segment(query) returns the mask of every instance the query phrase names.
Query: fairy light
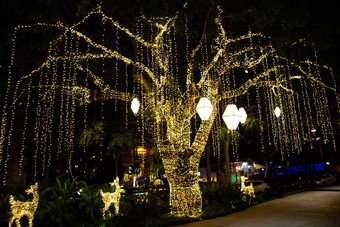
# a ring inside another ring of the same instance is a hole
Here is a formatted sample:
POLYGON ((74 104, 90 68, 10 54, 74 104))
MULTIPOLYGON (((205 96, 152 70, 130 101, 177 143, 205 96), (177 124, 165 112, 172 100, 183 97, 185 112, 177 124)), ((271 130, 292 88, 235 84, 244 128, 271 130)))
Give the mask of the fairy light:
MULTIPOLYGON (((54 111, 55 105, 56 89, 57 77, 58 79, 57 70, 57 62, 54 62, 54 64, 52 64, 52 83, 51 87, 52 97, 50 103, 50 112, 47 114, 49 115, 48 132, 47 132, 49 136, 48 139, 48 152, 49 156, 47 162, 47 172, 51 164, 52 156, 52 145, 53 141, 52 141, 53 121, 54 111)), ((51 43, 49 50, 51 54, 52 48, 51 43)), ((56 55, 56 52, 54 52, 54 55, 56 55)))
MULTIPOLYGON (((285 140, 286 152, 285 154, 288 159, 290 155, 290 150, 293 151, 294 149, 294 142, 292 128, 293 123, 291 115, 291 111, 289 108, 288 100, 289 100, 288 96, 288 92, 286 90, 282 89, 280 91, 282 99, 283 109, 285 110, 286 114, 284 115, 285 121, 285 127, 284 131, 285 135, 285 140), (289 146, 290 144, 290 148, 289 150, 289 146)), ((282 67, 282 71, 281 69, 278 73, 280 74, 287 75, 287 73, 285 67, 282 67)), ((287 82, 288 81, 285 81, 281 84, 288 89, 289 89, 287 82)), ((279 65, 280 65, 280 60, 282 59, 276 58, 276 64, 279 65)))
POLYGON ((337 102, 338 112, 339 116, 340 114, 340 98, 337 94, 337 87, 335 78, 334 73, 332 68, 330 68, 330 72, 332 79, 334 87, 334 91, 337 102))
MULTIPOLYGON (((310 135, 311 129, 311 124, 313 124, 310 101, 308 92, 307 88, 307 84, 306 81, 300 81, 301 84, 303 97, 304 101, 304 105, 306 116, 305 115, 307 122, 307 138, 311 138, 311 133, 310 135)), ((311 142, 310 143, 311 148, 313 148, 313 146, 311 142)))
MULTIPOLYGON (((184 28, 185 40, 185 48, 186 60, 187 62, 189 58, 189 45, 188 28, 188 19, 186 15, 185 18, 184 28)), ((189 90, 189 86, 192 80, 191 77, 187 76, 187 83, 186 81, 187 90, 189 90)), ((186 74, 191 75, 192 68, 191 67, 191 63, 190 65, 188 61, 187 63, 187 67, 188 65, 187 71, 188 73, 186 74)))
MULTIPOLYGON (((69 129, 70 131, 70 136, 69 140, 70 146, 69 151, 70 149, 69 155, 69 159, 68 157, 69 163, 69 169, 72 179, 74 179, 72 168, 72 161, 74 149, 74 142, 75 134, 74 136, 75 130, 75 120, 76 104, 76 100, 72 95, 69 95, 69 99, 71 99, 70 105, 71 107, 71 112, 69 129)), ((71 83, 71 87, 76 87, 77 81, 77 70, 73 69, 74 70, 73 71, 70 76, 71 83)), ((78 49, 79 37, 76 37, 75 47, 75 51, 73 52, 77 53, 78 51, 78 49)), ((72 66, 72 68, 74 68, 74 62, 72 61, 70 66, 72 66)))
MULTIPOLYGON (((64 130, 64 119, 63 121, 64 115, 64 101, 65 103, 64 97, 65 91, 64 86, 65 88, 66 74, 66 61, 63 61, 62 72, 62 79, 61 86, 60 99, 61 97, 60 105, 60 109, 59 124, 58 143, 57 158, 58 160, 62 151, 63 145, 62 147, 63 142, 64 130)), ((65 37, 64 44, 64 54, 66 57, 68 42, 68 33, 65 33, 64 39, 65 37)))
MULTIPOLYGON (((48 169, 45 171, 49 171, 50 163, 51 165, 52 155, 52 139, 53 121, 54 105, 55 101, 56 91, 55 87, 57 79, 57 67, 56 62, 53 62, 51 68, 52 73, 50 89, 45 92, 47 93, 51 92, 51 96, 52 97, 48 98, 49 102, 49 108, 47 114, 48 114, 47 121, 47 127, 45 135, 47 147, 46 149, 48 154, 46 169, 48 169)), ((48 54, 56 56, 56 51, 53 47, 51 41, 49 44, 48 54)), ((46 94, 45 97, 47 96, 46 94)))
MULTIPOLYGON (((88 105, 86 102, 84 105, 84 122, 83 120, 84 125, 84 129, 83 133, 85 138, 84 139, 86 142, 87 132, 86 134, 87 128, 87 117, 88 105)), ((88 87, 89 72, 87 71, 86 71, 85 76, 85 86, 88 87)), ((89 67, 89 61, 90 60, 86 59, 85 66, 86 69, 89 67)), ((86 150, 86 148, 87 146, 85 142, 83 145, 83 151, 85 154, 86 150)), ((86 52, 87 54, 90 50, 90 46, 88 43, 87 46, 86 52)))
MULTIPOLYGON (((299 127, 298 118, 297 105, 295 102, 294 94, 290 95, 288 95, 289 107, 292 118, 293 137, 294 139, 293 143, 298 153, 302 150, 301 139, 299 133, 299 127)), ((290 68, 288 64, 286 64, 287 76, 290 77, 291 75, 290 68)), ((291 89, 292 87, 291 81, 288 81, 288 84, 291 89)))
MULTIPOLYGON (((19 30, 30 29, 34 27, 44 27, 49 29, 54 28, 60 29, 61 25, 60 23, 55 24, 41 23, 36 23, 38 24, 31 25, 19 26, 15 27, 13 32, 11 42, 12 40, 12 47, 11 52, 10 63, 8 69, 8 73, 7 88, 5 93, 2 116, 0 134, 0 172, 2 169, 2 164, 3 156, 4 152, 3 147, 5 143, 5 138, 7 119, 7 115, 9 110, 7 110, 8 102, 8 97, 9 93, 12 83, 12 72, 14 64, 15 57, 16 43, 16 39, 17 33, 19 30)), ((7 166, 7 158, 5 159, 4 170, 5 174, 4 175, 3 183, 6 184, 7 166)), ((17 101, 14 98, 13 102, 17 101)), ((7 154, 7 157, 9 157, 9 154, 7 154)))
MULTIPOLYGON (((103 124, 104 122, 104 101, 102 98, 100 101, 100 106, 101 124, 102 126, 101 131, 102 129, 100 136, 100 161, 104 160, 103 159, 103 148, 104 130, 103 124)), ((102 45, 105 46, 105 41, 106 23, 106 19, 103 19, 102 22, 103 29, 102 34, 102 45)), ((105 68, 105 58, 103 55, 102 62, 102 66, 101 79, 104 80, 105 68)))
MULTIPOLYGON (((278 138, 279 140, 279 129, 278 120, 276 116, 274 117, 275 116, 271 113, 269 113, 270 120, 272 124, 272 133, 273 141, 275 148, 276 149, 278 150, 279 143, 278 138)), ((267 107, 271 109, 268 110, 268 112, 273 110, 276 107, 274 99, 274 95, 270 90, 270 88, 268 88, 269 97, 270 105, 267 107)))
MULTIPOLYGON (((18 28, 18 27, 14 29, 14 30, 12 38, 12 48, 10 62, 8 72, 7 88, 5 93, 3 110, 2 117, 2 121, 0 135, 0 171, 1 171, 3 155, 3 145, 4 147, 6 128, 7 114, 8 96, 11 85, 12 71, 12 69, 14 65, 14 61, 16 45, 16 35, 18 28)), ((4 178, 4 183, 6 182, 4 178)))
MULTIPOLYGON (((276 119, 273 119, 273 116, 271 112, 274 106, 272 98, 272 93, 269 87, 264 87, 264 101, 267 108, 265 109, 267 122, 268 126, 267 135, 268 133, 268 144, 270 145, 273 143, 276 149, 277 149, 276 136, 277 131, 275 125, 276 127, 276 119)), ((268 64, 268 58, 266 57, 262 63, 262 68, 266 71, 267 71, 269 67, 268 64)), ((266 77, 265 75, 265 80, 270 80, 270 76, 269 73, 266 77)), ((249 95, 247 92, 247 100, 249 104, 249 95)))
MULTIPOLYGON (((217 105, 217 117, 216 128, 217 126, 216 130, 219 130, 222 124, 221 119, 220 105, 217 105)), ((221 142, 222 141, 218 138, 220 137, 216 137, 217 143, 217 156, 220 161, 221 142)))
MULTIPOLYGON (((340 116, 340 100, 339 96, 338 96, 336 91, 337 91, 336 83, 333 71, 334 70, 330 69, 330 73, 332 77, 334 87, 336 99, 337 101, 338 112, 340 116)), ((334 135, 334 133, 332 133, 333 143, 334 150, 336 151, 336 145, 334 135)))
MULTIPOLYGON (((270 97, 269 98, 270 93, 268 92, 268 88, 265 87, 263 90, 264 90, 264 100, 265 106, 269 107, 265 109, 266 115, 266 120, 268 129, 267 132, 268 140, 268 144, 271 145, 271 134, 269 129, 271 126, 271 129, 272 129, 273 125, 273 123, 270 118, 271 114, 270 113, 271 108, 270 97)), ((273 130, 272 130, 271 131, 273 132, 273 130)))
POLYGON ((41 111, 41 96, 42 80, 44 73, 42 70, 41 73, 39 75, 38 96, 37 105, 36 109, 35 128, 34 127, 35 139, 36 143, 35 146, 34 165, 34 181, 36 181, 37 173, 37 165, 39 146, 39 131, 40 127, 41 111))
MULTIPOLYGON (((283 137, 281 140, 283 145, 281 149, 281 157, 283 161, 285 157, 285 153, 289 158, 289 152, 284 153, 286 152, 284 151, 289 151, 289 135, 288 137, 289 131, 289 126, 291 122, 289 119, 289 114, 284 114, 282 118, 280 120, 282 125, 281 128, 282 137, 283 137)), ((285 89, 280 89, 279 92, 278 97, 277 95, 279 105, 282 109, 283 112, 286 112, 290 110, 286 107, 285 89)), ((284 67, 280 68, 277 68, 279 69, 275 72, 276 80, 278 80, 283 72, 284 67)), ((273 61, 273 65, 280 65, 280 59, 276 57, 276 60, 274 57, 273 61)), ((282 86, 284 86, 286 81, 282 81, 282 86)))
MULTIPOLYGON (((25 146, 26 134, 27 124, 28 114, 28 110, 30 102, 31 90, 32 78, 30 78, 29 82, 27 86, 28 86, 27 91, 27 97, 25 110, 24 121, 23 132, 22 136, 22 140, 20 154, 19 171, 19 176, 23 175, 22 174, 22 169, 24 156, 23 154, 25 146)), ((1 166, 1 161, 0 164, 1 166)))
MULTIPOLYGON (((72 133, 73 135, 72 124, 74 112, 73 110, 74 99, 66 93, 67 94, 66 99, 66 104, 65 113, 66 111, 65 120, 65 126, 66 148, 67 154, 68 160, 67 158, 68 170, 69 172, 73 179, 72 168, 72 155, 73 150, 72 148, 73 146, 72 133)), ((68 70, 66 76, 67 76, 66 81, 66 86, 72 86, 74 82, 73 81, 74 70, 72 66, 73 66, 73 62, 71 59, 69 63, 68 61, 68 70)), ((66 54, 67 56, 71 56, 71 55, 73 51, 74 39, 76 36, 72 33, 71 32, 69 43, 69 47, 66 54)))
MULTIPOLYGON (((256 96, 258 111, 259 115, 260 129, 260 135, 261 147, 263 153, 264 151, 264 141, 263 135, 264 129, 261 107, 261 98, 259 88, 260 87, 256 86, 256 96)), ((250 36, 249 39, 250 45, 252 49, 254 46, 252 36, 250 36)), ((255 57, 255 53, 253 49, 251 53, 253 58, 255 57)), ((254 67, 253 70, 255 75, 257 75, 256 67, 254 67)), ((248 35, 252 33, 249 30, 248 35)))
POLYGON ((32 194, 33 195, 33 199, 32 201, 22 202, 24 201, 14 200, 14 199, 13 195, 10 195, 9 204, 10 202, 10 207, 12 215, 11 219, 9 221, 9 226, 12 226, 14 220, 17 225, 17 227, 21 227, 20 220, 22 217, 27 216, 29 227, 33 227, 34 213, 35 215, 36 210, 38 207, 39 200, 38 189, 38 183, 33 184, 35 185, 31 185, 29 189, 28 189, 24 191, 28 194, 32 194))
MULTIPOLYGON (((176 32, 176 27, 173 27, 173 37, 174 49, 174 53, 173 57, 174 61, 173 63, 174 65, 174 69, 175 81, 178 81, 178 72, 179 74, 178 63, 177 49, 176 32)), ((178 98, 177 96, 176 98, 178 98)))
MULTIPOLYGON (((199 217, 202 212, 202 197, 199 187, 197 174, 199 163, 211 131, 215 132, 220 124, 218 103, 223 100, 233 100, 243 95, 249 96, 249 90, 254 86, 260 122, 261 145, 263 150, 264 119, 275 119, 270 128, 273 132, 272 139, 282 151, 289 149, 288 144, 299 140, 288 134, 298 130, 292 113, 284 114, 278 121, 272 114, 265 116, 269 111, 263 112, 263 101, 270 109, 277 104, 284 112, 290 111, 299 105, 299 99, 295 104, 289 96, 294 93, 293 88, 289 83, 293 80, 300 80, 303 97, 301 101, 306 109, 308 124, 312 123, 311 107, 308 99, 307 80, 334 91, 333 87, 327 86, 318 75, 314 76, 303 68, 310 61, 293 62, 277 55, 275 49, 270 45, 261 44, 262 40, 271 40, 262 34, 249 32, 245 35, 235 38, 227 37, 221 22, 221 12, 220 8, 215 22, 218 29, 218 33, 212 45, 208 44, 205 35, 193 50, 189 50, 188 26, 189 22, 185 17, 185 36, 186 90, 182 93, 173 80, 177 78, 178 70, 175 23, 179 13, 173 17, 146 19, 152 29, 152 36, 144 39, 144 24, 137 22, 136 35, 102 12, 101 7, 97 7, 78 23, 69 28, 59 23, 55 26, 65 30, 51 45, 62 46, 63 50, 50 56, 36 69, 21 78, 15 85, 14 106, 18 100, 18 87, 24 80, 35 76, 39 77, 38 98, 35 114, 35 136, 36 140, 34 180, 36 177, 38 158, 44 160, 44 148, 48 148, 52 143, 47 141, 45 136, 52 135, 50 126, 58 123, 57 160, 62 152, 67 152, 69 170, 72 174, 71 162, 73 157, 75 129, 76 125, 75 116, 76 101, 85 106, 84 119, 87 114, 87 104, 92 101, 90 86, 87 80, 92 80, 99 91, 102 104, 107 100, 122 100, 126 104, 136 97, 140 99, 140 113, 137 118, 138 129, 141 133, 143 146, 147 131, 154 137, 162 159, 170 189, 170 210, 172 214, 179 216, 199 217), (86 22, 91 15, 97 15, 109 25, 116 29, 115 47, 110 49, 104 41, 105 31, 102 36, 102 42, 97 42, 78 30, 81 24, 86 22), (195 133, 191 132, 191 119, 196 116, 196 100, 204 89, 213 107, 211 118, 200 123, 195 133), (54 100, 42 102, 39 98, 49 86, 53 86, 51 93, 57 95, 55 91, 60 89, 60 112, 59 121, 53 117, 52 104, 54 100), (119 37, 122 33, 136 41, 137 59, 133 60, 121 53, 119 37), (114 59, 114 83, 111 89, 104 79, 104 59, 114 59), (234 72, 240 69, 254 71, 242 85, 238 86, 234 72), (92 60, 103 60, 102 77, 98 76, 88 68, 92 60), (120 92, 118 62, 125 65, 125 90, 120 92), (133 76, 133 93, 128 93, 128 67, 135 67, 137 72, 133 76), (151 123, 143 116, 147 110, 155 115, 155 124, 151 123), (198 83, 193 80, 194 73, 197 69, 203 72, 198 83), (201 54, 202 64, 196 69, 195 61, 201 54), (82 53, 77 43, 78 41, 86 47, 86 53, 82 53), (297 75, 289 75, 286 65, 294 69, 297 75), (76 77, 86 76, 85 85, 79 85, 81 80, 76 77), (60 71, 60 78, 45 78, 60 71), (229 45, 242 46, 234 51, 230 51, 229 45), (54 69, 58 64, 62 65, 62 70, 54 69), (273 58, 273 62, 267 63, 269 57, 273 58), (245 41, 250 41, 249 46, 245 45, 245 41), (153 85, 148 87, 149 81, 153 85)), ((2 120, 0 144, 0 165, 3 164, 6 177, 15 112, 7 112, 7 100, 2 120), (5 143, 7 145, 5 155, 2 149, 5 143), (8 120, 7 113, 12 114, 8 120)), ((238 158, 236 136, 231 140, 235 158, 238 158)), ((219 150, 219 145, 213 135, 213 150, 219 150)), ((319 89, 321 100, 325 97, 325 93, 319 89)), ((326 134, 331 130, 327 125, 326 134)), ((299 109, 300 119, 303 111, 299 109)), ((86 118, 83 122, 86 130, 86 118)), ((323 112, 327 114, 326 110, 319 109, 323 112)), ((320 67, 316 63, 311 65, 320 67)), ((11 86, 10 81, 7 93, 11 86)), ((329 121, 328 116, 324 121, 329 121)))
MULTIPOLYGON (((331 121, 330 113, 328 107, 328 99, 326 93, 325 87, 318 84, 319 92, 321 95, 317 97, 319 105, 318 106, 321 110, 321 114, 326 117, 319 116, 321 120, 325 126, 325 132, 324 137, 326 138, 331 135, 334 148, 335 151, 336 149, 336 145, 335 138, 333 133, 333 127, 331 121)), ((321 81, 320 67, 319 65, 315 63, 314 70, 314 74, 316 74, 316 78, 320 81, 321 81)), ((313 45, 314 56, 316 63, 318 60, 317 52, 315 46, 315 45, 313 45)), ((333 76, 334 87, 336 92, 336 84, 333 76)), ((337 100, 338 100, 338 96, 336 95, 337 100)), ((330 71, 331 73, 331 68, 330 71)))
MULTIPOLYGON (((42 157, 42 165, 41 176, 44 176, 45 172, 46 156, 47 149, 46 148, 47 139, 47 135, 46 135, 48 127, 49 119, 48 110, 48 100, 41 99, 43 104, 41 110, 40 127, 40 134, 41 132, 42 136, 40 136, 40 147, 38 148, 42 157)), ((51 69, 47 69, 42 77, 46 80, 41 82, 49 85, 49 81, 50 81, 47 75, 49 75, 49 70, 51 69)), ((39 134, 38 137, 36 138, 39 138, 39 134)))
MULTIPOLYGON (((324 130, 324 136, 328 136, 328 124, 326 124, 330 121, 327 119, 329 116, 327 112, 328 101, 324 88, 312 81, 312 85, 316 90, 317 91, 312 93, 314 99, 317 117, 318 115, 317 120, 321 124, 321 129, 324 130)), ((314 70, 313 74, 316 75, 317 80, 321 80, 320 72, 318 66, 314 66, 313 68, 314 70)), ((318 58, 316 50, 315 45, 313 45, 313 49, 315 61, 316 64, 318 60, 318 58)), ((311 65, 307 63, 308 67, 308 71, 311 75, 311 65)))
MULTIPOLYGON (((119 80, 118 62, 118 59, 116 59, 115 62, 115 72, 114 77, 115 75, 115 81, 114 90, 118 90, 119 80)), ((119 52, 119 31, 117 27, 116 32, 116 36, 115 34, 116 40, 116 44, 115 42, 116 46, 115 45, 117 52, 119 52)), ((114 99, 114 108, 116 112, 117 110, 117 99, 114 99)))

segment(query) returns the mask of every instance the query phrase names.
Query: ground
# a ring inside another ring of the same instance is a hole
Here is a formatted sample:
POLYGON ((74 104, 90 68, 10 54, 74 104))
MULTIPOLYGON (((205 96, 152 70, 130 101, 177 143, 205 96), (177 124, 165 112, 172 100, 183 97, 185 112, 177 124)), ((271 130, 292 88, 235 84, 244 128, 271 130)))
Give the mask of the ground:
POLYGON ((234 226, 276 226, 291 226, 289 227, 298 226, 340 226, 340 185, 325 187, 292 195, 260 204, 230 215, 213 219, 182 225, 186 227, 195 227, 220 226, 218 227, 227 226, 229 227, 234 226))

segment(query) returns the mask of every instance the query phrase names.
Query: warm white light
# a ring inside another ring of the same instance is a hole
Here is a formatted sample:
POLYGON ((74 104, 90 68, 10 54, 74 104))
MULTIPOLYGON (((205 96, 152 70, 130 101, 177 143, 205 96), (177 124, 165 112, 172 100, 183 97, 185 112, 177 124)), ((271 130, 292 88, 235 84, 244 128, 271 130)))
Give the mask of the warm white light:
POLYGON ((240 122, 242 124, 244 124, 245 123, 247 118, 247 114, 244 108, 242 106, 240 109, 239 107, 240 122))
POLYGON ((238 110, 236 106, 237 105, 232 104, 227 106, 222 117, 229 130, 234 130, 237 128, 240 121, 240 115, 238 110))
POLYGON ((9 226, 12 226, 12 223, 15 221, 17 227, 21 227, 20 221, 22 217, 26 216, 28 220, 29 227, 33 226, 34 215, 38 206, 39 201, 38 188, 38 183, 36 182, 35 184, 30 186, 30 188, 24 191, 28 194, 32 194, 33 196, 33 200, 31 201, 25 201, 15 200, 12 194, 10 197, 9 202, 11 207, 10 207, 12 215, 13 215, 9 221, 9 226))
POLYGON ((202 98, 201 98, 196 108, 197 111, 202 121, 203 120, 208 120, 213 110, 213 107, 211 103, 208 98, 204 97, 202 98))
POLYGON ((139 103, 138 99, 137 98, 133 98, 133 99, 131 103, 131 108, 134 114, 136 115, 139 109, 140 104, 139 103))
POLYGON ((120 189, 121 189, 120 185, 119 184, 119 179, 118 175, 114 181, 115 182, 110 183, 111 187, 114 187, 115 185, 115 192, 112 193, 108 192, 103 192, 101 188, 99 191, 102 198, 103 204, 104 202, 104 206, 102 209, 103 217, 105 217, 108 212, 108 216, 111 216, 111 213, 109 209, 112 203, 114 204, 116 214, 119 213, 119 206, 121 195, 120 189))
POLYGON ((275 112, 276 117, 280 117, 281 111, 279 107, 276 107, 274 112, 275 112))
POLYGON ((248 73, 248 70, 245 70, 245 73, 248 73))
POLYGON ((316 129, 312 129, 311 132, 315 133, 316 131, 316 129))

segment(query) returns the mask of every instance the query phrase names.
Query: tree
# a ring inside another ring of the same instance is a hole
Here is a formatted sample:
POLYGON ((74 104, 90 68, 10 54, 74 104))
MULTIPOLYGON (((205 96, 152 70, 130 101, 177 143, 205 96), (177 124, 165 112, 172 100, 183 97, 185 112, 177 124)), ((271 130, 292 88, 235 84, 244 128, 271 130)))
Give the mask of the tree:
POLYGON ((111 154, 115 162, 115 172, 114 177, 118 177, 119 157, 121 156, 122 152, 131 150, 133 146, 133 134, 126 131, 126 129, 121 129, 119 133, 115 133, 111 135, 111 140, 108 145, 108 150, 111 151, 111 154))
MULTIPOLYGON (((179 216, 187 215, 193 217, 201 216, 202 209, 202 200, 197 177, 199 163, 215 120, 219 117, 218 105, 223 99, 232 102, 235 97, 251 96, 250 101, 257 103, 260 121, 260 135, 264 130, 263 118, 271 119, 271 124, 267 127, 273 132, 271 138, 284 156, 286 150, 300 150, 304 129, 299 127, 299 117, 310 117, 310 108, 316 109, 320 125, 324 125, 323 136, 334 140, 327 104, 326 88, 335 92, 335 88, 322 81, 321 73, 332 74, 330 68, 318 64, 310 60, 298 61, 280 56, 268 38, 262 34, 249 32, 245 35, 234 38, 228 37, 222 23, 220 6, 215 19, 212 40, 204 32, 197 45, 188 44, 188 27, 184 26, 183 36, 176 32, 176 25, 186 23, 185 11, 188 7, 186 3, 183 8, 172 16, 148 18, 142 15, 136 29, 132 32, 104 13, 100 5, 79 23, 69 26, 59 23, 51 25, 41 24, 36 25, 63 31, 59 37, 50 43, 49 56, 39 67, 17 81, 10 108, 5 104, 2 122, 0 148, 0 162, 4 167, 4 182, 6 182, 6 170, 12 138, 13 124, 16 113, 16 105, 23 97, 19 94, 23 92, 30 93, 30 83, 38 83, 34 88, 38 94, 36 103, 28 98, 25 102, 28 107, 23 109, 26 114, 32 110, 36 117, 35 126, 35 135, 37 143, 36 153, 45 161, 45 149, 52 150, 55 145, 60 153, 63 149, 70 153, 69 166, 71 162, 77 109, 83 106, 87 107, 93 100, 121 100, 125 105, 125 111, 132 98, 138 98, 140 103, 139 118, 143 141, 146 134, 151 134, 158 149, 161 157, 170 189, 170 209, 172 214, 179 216), (203 95, 210 100, 213 110, 208 120, 197 120, 199 126, 197 130, 193 127, 197 103, 203 95), (136 44, 136 59, 121 47, 121 40, 132 39, 136 44), (89 20, 94 20, 102 25, 103 31, 101 35, 87 31, 88 27, 84 26, 89 20), (286 115, 277 119, 273 117, 273 109, 278 105, 286 115), (113 73, 125 83, 119 86, 108 76, 113 73), (49 142, 54 129, 59 136, 56 143, 49 142), (308 94, 307 86, 311 86, 318 95, 308 94), (298 97, 295 92, 303 92, 304 100, 298 97), (296 111, 301 102, 305 111, 296 111), (61 107, 55 111, 56 102, 61 107), (312 104, 306 104, 309 96, 312 104), (36 108, 28 108, 31 102, 36 108), (59 113, 58 117, 54 116, 55 112, 59 113)), ((22 138, 25 138, 27 126, 25 118, 22 138)), ((304 43, 296 42, 296 49, 304 47, 304 43)), ((6 103, 9 98, 6 94, 6 103)))
POLYGON ((83 147, 87 147, 93 145, 99 145, 101 141, 103 130, 103 126, 101 122, 93 122, 92 126, 85 129, 80 136, 79 142, 79 146, 83 147))
MULTIPOLYGON (((125 129, 121 129, 118 133, 111 134, 111 138, 107 146, 108 151, 107 156, 111 156, 114 160, 115 171, 114 172, 114 178, 118 176, 119 163, 119 159, 122 153, 122 152, 132 150, 133 142, 133 134, 129 132, 125 129)), ((79 142, 79 146, 84 147, 94 146, 98 146, 101 144, 103 135, 103 126, 102 122, 93 122, 93 125, 85 129, 80 136, 79 142)))
POLYGON ((231 180, 230 163, 230 155, 229 151, 230 145, 234 143, 237 144, 239 141, 241 136, 239 132, 230 130, 226 127, 221 127, 219 134, 219 138, 223 141, 223 145, 225 161, 224 172, 225 170, 225 179, 227 184, 231 184, 231 180))

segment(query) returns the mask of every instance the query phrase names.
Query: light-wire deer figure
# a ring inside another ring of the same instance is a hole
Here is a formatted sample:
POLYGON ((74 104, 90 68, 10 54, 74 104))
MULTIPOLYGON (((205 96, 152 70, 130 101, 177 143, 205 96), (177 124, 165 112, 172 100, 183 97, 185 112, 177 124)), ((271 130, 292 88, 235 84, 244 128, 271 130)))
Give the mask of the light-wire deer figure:
POLYGON ((33 200, 31 201, 23 202, 25 201, 14 200, 14 199, 13 195, 10 195, 10 199, 9 200, 11 208, 11 211, 13 215, 11 219, 9 221, 9 227, 11 227, 14 220, 15 222, 17 227, 20 227, 20 220, 23 216, 27 216, 29 223, 29 227, 33 227, 33 221, 35 212, 38 206, 39 199, 38 192, 38 183, 34 183, 36 184, 30 186, 30 188, 24 191, 28 194, 32 194, 33 196, 33 200))
MULTIPOLYGON (((108 211, 111 204, 113 203, 115 208, 116 213, 120 212, 119 211, 119 204, 121 195, 120 191, 119 178, 118 176, 114 181, 113 183, 110 183, 111 187, 115 186, 115 192, 112 193, 108 192, 104 193, 100 188, 100 195, 102 196, 102 200, 104 203, 104 207, 102 211, 103 213, 103 217, 105 217, 106 211, 108 211)), ((109 217, 111 215, 110 211, 109 213, 109 217)))
POLYGON ((255 192, 253 186, 253 185, 251 182, 249 186, 245 186, 245 181, 247 179, 243 176, 241 176, 241 191, 245 194, 250 196, 250 198, 255 198, 255 192))

